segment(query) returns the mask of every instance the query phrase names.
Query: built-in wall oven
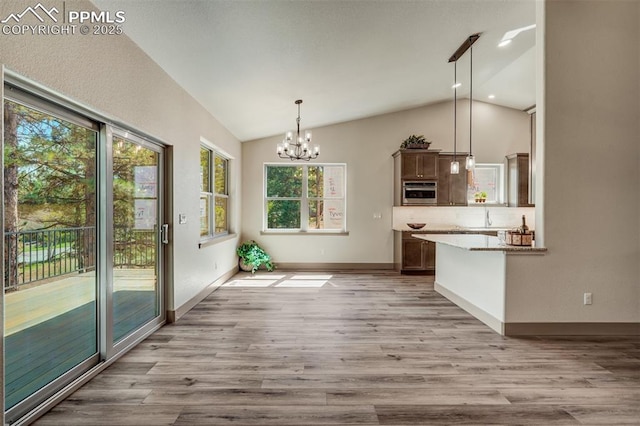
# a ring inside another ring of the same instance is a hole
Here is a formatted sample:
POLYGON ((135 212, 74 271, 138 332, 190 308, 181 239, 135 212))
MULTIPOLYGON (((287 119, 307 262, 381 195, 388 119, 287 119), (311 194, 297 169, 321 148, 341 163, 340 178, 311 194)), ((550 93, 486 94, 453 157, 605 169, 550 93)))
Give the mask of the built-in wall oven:
POLYGON ((402 205, 437 205, 437 181, 404 181, 402 185, 402 192, 403 196, 402 205))

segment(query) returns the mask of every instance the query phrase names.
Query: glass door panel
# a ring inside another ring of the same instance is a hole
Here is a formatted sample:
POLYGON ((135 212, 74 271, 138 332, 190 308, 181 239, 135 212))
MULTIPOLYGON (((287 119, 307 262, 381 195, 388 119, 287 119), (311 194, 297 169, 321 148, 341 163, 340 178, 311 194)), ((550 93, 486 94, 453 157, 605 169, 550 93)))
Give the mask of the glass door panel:
POLYGON ((97 127, 81 119, 75 122, 13 100, 4 99, 4 294, 5 321, 4 325, 5 347, 5 408, 10 411, 6 421, 12 421, 33 398, 43 398, 52 393, 52 382, 94 356, 97 364, 98 342, 98 306, 96 296, 96 155, 97 127))
POLYGON ((113 200, 113 262, 112 266, 113 286, 112 298, 113 302, 113 344, 129 335, 150 321, 159 316, 159 288, 158 284, 159 268, 159 223, 158 219, 160 191, 160 153, 136 141, 114 135, 112 144, 113 200))

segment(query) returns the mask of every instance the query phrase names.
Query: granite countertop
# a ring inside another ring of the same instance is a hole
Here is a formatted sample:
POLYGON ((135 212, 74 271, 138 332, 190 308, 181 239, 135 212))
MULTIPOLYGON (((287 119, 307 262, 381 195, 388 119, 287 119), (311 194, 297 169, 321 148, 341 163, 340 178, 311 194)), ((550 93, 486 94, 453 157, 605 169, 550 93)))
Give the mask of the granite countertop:
POLYGON ((501 227, 465 227, 452 225, 454 226, 434 227, 426 227, 416 230, 408 227, 398 228, 393 228, 394 231, 415 233, 420 234, 477 234, 483 232, 496 232, 503 230, 510 230, 513 228, 501 227))
POLYGON ((420 234, 412 234, 413 237, 464 249, 472 251, 494 251, 539 253, 546 252, 547 248, 523 246, 513 246, 507 245, 500 241, 497 237, 493 236, 474 234, 428 234, 422 233, 420 234))

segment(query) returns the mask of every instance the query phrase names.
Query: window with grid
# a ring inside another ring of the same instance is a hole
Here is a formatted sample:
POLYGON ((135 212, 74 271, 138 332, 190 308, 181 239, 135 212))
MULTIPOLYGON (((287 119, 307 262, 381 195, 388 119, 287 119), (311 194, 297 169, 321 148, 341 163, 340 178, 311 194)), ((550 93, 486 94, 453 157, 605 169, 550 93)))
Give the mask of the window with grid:
POLYGON ((201 146, 200 155, 201 185, 200 192, 200 233, 201 239, 213 238, 219 236, 229 234, 228 219, 229 198, 228 187, 228 168, 229 160, 214 150, 206 146, 201 146))
POLYGON ((274 230, 312 232, 346 232, 346 165, 338 164, 290 165, 268 164, 265 167, 265 193, 264 214, 265 231, 274 230))

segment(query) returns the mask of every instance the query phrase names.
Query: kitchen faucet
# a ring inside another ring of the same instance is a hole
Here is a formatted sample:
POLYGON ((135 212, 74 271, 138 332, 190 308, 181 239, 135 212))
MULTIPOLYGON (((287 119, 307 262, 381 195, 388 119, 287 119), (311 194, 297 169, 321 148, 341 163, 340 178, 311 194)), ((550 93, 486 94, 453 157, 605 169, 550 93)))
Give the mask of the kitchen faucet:
POLYGON ((490 217, 490 212, 489 210, 485 208, 485 227, 489 227, 492 225, 492 221, 490 217))

